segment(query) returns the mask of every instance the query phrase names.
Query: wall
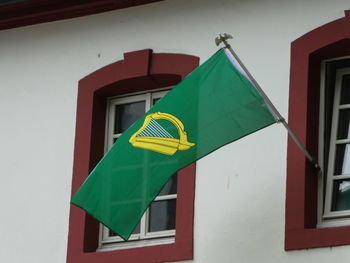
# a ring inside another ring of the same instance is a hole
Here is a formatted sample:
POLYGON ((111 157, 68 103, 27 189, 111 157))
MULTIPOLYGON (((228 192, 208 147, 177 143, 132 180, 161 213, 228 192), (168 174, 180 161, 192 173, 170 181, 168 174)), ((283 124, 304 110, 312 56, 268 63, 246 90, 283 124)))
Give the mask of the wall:
MULTIPOLYGON (((347 0, 322 1, 308 0, 229 1, 169 0, 163 2, 85 17, 3 31, 0 31, 0 145, 1 173, 0 196, 2 210, 0 222, 0 261, 8 263, 57 263, 65 262, 74 135, 77 85, 79 79, 99 68, 122 58, 124 52, 147 48, 151 48, 156 52, 186 53, 199 56, 203 61, 217 50, 213 40, 219 31, 233 34, 232 45, 260 84, 283 115, 287 118, 290 53, 290 43, 305 33, 321 25, 343 16, 343 10, 350 8, 347 0)), ((273 125, 209 155, 198 162, 195 211, 195 239, 194 262, 208 263, 215 262, 326 262, 331 261, 348 262, 350 251, 348 246, 288 252, 284 252, 284 221, 286 146, 287 136, 283 126, 273 125)))

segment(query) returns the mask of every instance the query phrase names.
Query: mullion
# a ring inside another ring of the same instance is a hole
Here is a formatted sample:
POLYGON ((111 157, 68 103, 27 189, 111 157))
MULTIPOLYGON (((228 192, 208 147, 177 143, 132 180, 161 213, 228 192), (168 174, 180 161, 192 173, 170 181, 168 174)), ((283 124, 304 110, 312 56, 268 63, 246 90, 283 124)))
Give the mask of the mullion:
POLYGON ((338 109, 349 109, 350 108, 350 104, 340 104, 339 106, 338 104, 338 109))
POLYGON ((173 194, 169 195, 158 196, 153 200, 156 201, 161 201, 166 200, 177 199, 177 194, 173 194))
MULTIPOLYGON (((149 217, 149 208, 147 208, 142 217, 140 221, 140 239, 146 239, 147 234, 148 230, 148 226, 147 228, 149 217)), ((151 93, 146 93, 145 96, 145 112, 149 112, 148 111, 152 106, 151 97, 151 93)))
POLYGON ((346 144, 350 143, 350 139, 338 139, 340 140, 336 140, 334 143, 335 145, 346 144))
POLYGON ((339 174, 334 174, 333 176, 332 174, 333 180, 335 180, 350 179, 350 174, 340 175, 342 174, 337 175, 339 174))

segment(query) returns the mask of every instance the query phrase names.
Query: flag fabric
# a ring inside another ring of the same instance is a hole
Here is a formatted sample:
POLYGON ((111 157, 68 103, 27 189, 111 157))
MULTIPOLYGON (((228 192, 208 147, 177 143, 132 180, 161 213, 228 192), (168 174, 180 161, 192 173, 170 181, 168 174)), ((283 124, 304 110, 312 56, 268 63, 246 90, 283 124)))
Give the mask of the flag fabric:
POLYGON ((126 130, 93 170, 80 188, 73 197, 71 202, 84 210, 124 239, 128 239, 145 211, 173 174, 180 169, 221 147, 276 122, 266 105, 263 99, 244 73, 230 62, 224 50, 220 50, 189 75, 151 108, 147 113, 126 130))

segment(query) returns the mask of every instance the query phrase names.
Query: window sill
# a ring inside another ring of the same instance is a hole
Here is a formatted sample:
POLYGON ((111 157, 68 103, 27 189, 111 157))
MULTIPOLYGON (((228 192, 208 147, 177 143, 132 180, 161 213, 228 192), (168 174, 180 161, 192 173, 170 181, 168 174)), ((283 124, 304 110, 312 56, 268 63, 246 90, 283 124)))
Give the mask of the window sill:
POLYGON ((317 226, 317 228, 330 228, 339 227, 350 226, 350 219, 348 218, 340 218, 336 219, 328 220, 323 220, 323 221, 318 223, 317 226))
POLYGON ((175 237, 167 237, 163 238, 151 239, 145 240, 141 240, 119 243, 104 243, 102 247, 97 249, 97 252, 111 251, 115 250, 132 249, 136 248, 153 246, 162 245, 166 245, 175 243, 175 237))
POLYGON ((318 228, 308 229, 304 228, 296 229, 292 229, 286 230, 285 250, 291 250, 312 248, 337 246, 350 244, 350 226, 343 226, 345 227, 322 228, 318 228))

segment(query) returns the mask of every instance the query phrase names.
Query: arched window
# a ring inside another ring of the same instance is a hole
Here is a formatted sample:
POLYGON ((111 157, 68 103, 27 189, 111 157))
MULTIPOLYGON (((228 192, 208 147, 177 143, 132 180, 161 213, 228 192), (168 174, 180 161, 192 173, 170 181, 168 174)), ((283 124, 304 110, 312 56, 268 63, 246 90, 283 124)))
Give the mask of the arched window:
MULTIPOLYGON (((79 81, 78 96, 75 145, 72 190, 73 194, 84 181, 87 176, 103 155, 106 147, 106 141, 112 142, 118 133, 111 133, 107 139, 105 130, 107 111, 111 111, 110 106, 121 105, 125 108, 128 103, 121 102, 129 95, 148 98, 153 96, 155 100, 161 95, 158 91, 168 87, 172 87, 199 65, 199 59, 193 56, 178 54, 154 54, 152 50, 148 49, 124 54, 124 59, 102 68, 79 81)), ((175 219, 165 226, 170 228, 169 233, 176 235, 173 239, 163 244, 158 243, 147 246, 138 245, 114 250, 96 252, 99 246, 99 223, 79 208, 72 206, 70 212, 67 262, 77 263, 98 262, 142 262, 146 263, 192 259, 193 255, 193 225, 195 174, 195 163, 178 172, 177 179, 176 214, 175 219)), ((175 198, 170 191, 166 196, 169 203, 175 198)), ((136 102, 136 115, 140 105, 136 102)), ((158 232, 158 228, 153 226, 154 232, 158 232)), ((153 103, 144 99, 145 103, 153 103)))
POLYGON ((350 30, 350 11, 345 11, 345 17, 320 27, 306 34, 293 42, 291 49, 291 63, 289 111, 289 123, 321 165, 323 173, 321 177, 292 141, 288 141, 287 177, 285 243, 285 250, 350 244, 350 207, 343 204, 345 199, 349 202, 349 196, 347 192, 350 176, 350 172, 347 167, 350 157, 347 152, 347 148, 350 142, 348 134, 350 121, 349 112, 349 87, 350 30))

